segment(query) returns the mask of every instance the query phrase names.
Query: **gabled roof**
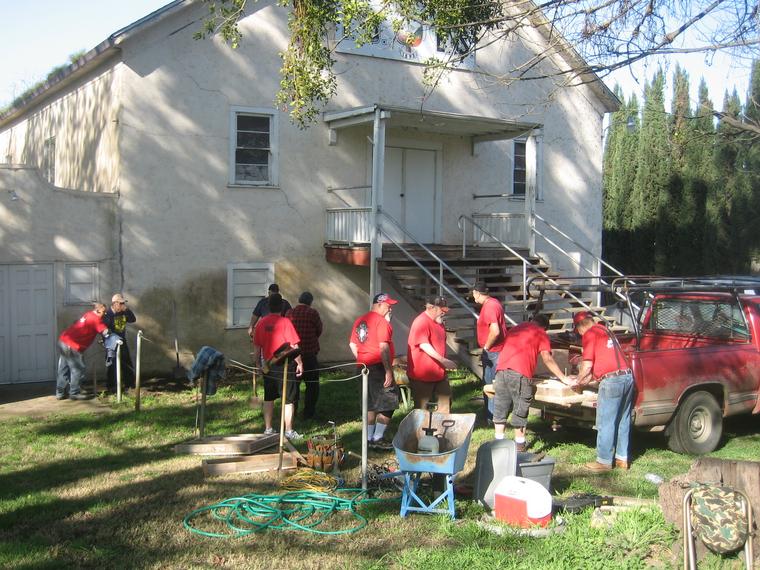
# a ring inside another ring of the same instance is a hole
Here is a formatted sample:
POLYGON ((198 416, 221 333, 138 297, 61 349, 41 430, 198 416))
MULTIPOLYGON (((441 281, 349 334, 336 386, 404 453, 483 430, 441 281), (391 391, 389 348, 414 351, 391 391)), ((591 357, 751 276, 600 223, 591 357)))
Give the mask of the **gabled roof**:
MULTIPOLYGON (((21 115, 30 107, 45 97, 51 95, 120 52, 120 44, 126 39, 145 28, 158 22, 192 0, 175 0, 110 35, 109 37, 76 61, 51 77, 37 89, 18 100, 6 111, 0 114, 0 127, 9 123, 21 115)), ((599 98, 605 109, 610 112, 619 109, 620 101, 594 72, 582 73, 584 81, 599 98)), ((561 54, 572 65, 585 64, 582 58, 572 46, 562 39, 563 50, 561 54)), ((547 33, 547 20, 534 17, 533 22, 543 35, 547 33)))
POLYGON ((127 26, 115 32, 80 58, 74 63, 66 67, 48 79, 36 89, 16 100, 11 107, 0 115, 0 126, 7 124, 22 114, 27 109, 44 97, 51 95, 112 57, 120 51, 120 44, 135 33, 155 23, 174 12, 189 0, 175 0, 127 26))

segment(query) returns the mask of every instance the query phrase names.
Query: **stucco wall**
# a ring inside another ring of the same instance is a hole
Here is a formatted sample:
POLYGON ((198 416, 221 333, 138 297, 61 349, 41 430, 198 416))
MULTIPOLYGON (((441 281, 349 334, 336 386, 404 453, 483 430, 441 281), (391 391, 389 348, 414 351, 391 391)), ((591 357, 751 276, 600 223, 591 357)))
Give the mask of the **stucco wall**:
POLYGON ((46 140, 55 136, 55 186, 91 192, 113 192, 118 190, 118 155, 116 147, 118 96, 118 68, 105 65, 87 74, 69 86, 39 102, 32 110, 19 120, 4 127, 0 133, 0 158, 3 162, 41 167, 43 162, 43 146, 46 140))
MULTIPOLYGON (((371 128, 359 127, 340 131, 336 145, 328 145, 328 128, 321 122, 301 131, 273 103, 279 84, 280 52, 287 46, 287 11, 271 2, 251 3, 252 14, 241 22, 243 41, 236 51, 216 39, 200 41, 192 39, 204 10, 200 2, 128 35, 121 44, 121 62, 83 80, 0 135, 1 148, 15 160, 35 163, 48 124, 57 123, 56 147, 67 151, 58 162, 58 183, 98 193, 119 189, 118 218, 112 218, 113 251, 118 251, 115 271, 138 316, 138 324, 154 342, 144 348, 148 371, 170 370, 173 363, 173 337, 178 334, 184 364, 202 344, 211 344, 237 360, 249 361, 250 343, 244 328, 227 329, 227 264, 234 262, 271 262, 284 295, 293 303, 303 289, 311 290, 326 325, 321 358, 336 361, 351 359, 346 343, 351 322, 368 307, 369 270, 363 268, 328 264, 324 260, 324 208, 368 204, 367 188, 329 192, 327 188, 364 186, 370 181, 371 128), (270 108, 279 120, 279 184, 275 188, 238 187, 227 184, 232 106, 270 108)), ((542 201, 537 206, 538 213, 599 249, 601 230, 601 111, 587 87, 557 92, 549 81, 520 82, 505 86, 480 74, 454 70, 431 94, 422 83, 423 66, 397 61, 337 53, 338 92, 328 109, 340 110, 377 103, 415 108, 424 100, 424 109, 542 124, 542 201)), ((475 212, 522 211, 522 202, 472 200, 472 193, 506 193, 511 170, 511 143, 471 144, 467 137, 437 136, 411 129, 392 129, 387 137, 436 143, 440 148, 442 183, 442 236, 444 242, 459 243, 457 216, 475 212)), ((478 65, 487 72, 502 69, 512 50, 525 49, 517 45, 493 47, 478 54, 478 65)), ((77 219, 78 209, 72 206, 65 219, 77 219)), ((45 247, 33 241, 30 248, 43 252, 45 247)))
MULTIPOLYGON (((327 188, 365 185, 369 182, 370 128, 341 130, 337 146, 328 145, 328 130, 321 122, 304 131, 292 125, 285 114, 279 113, 280 172, 278 188, 241 188, 228 186, 230 106, 272 107, 279 80, 280 59, 275 55, 287 45, 286 10, 264 2, 251 5, 255 13, 242 21, 243 42, 235 51, 215 40, 194 41, 192 21, 202 13, 191 8, 170 17, 123 43, 122 103, 119 115, 119 144, 121 152, 125 288, 136 301, 141 326, 162 341, 162 348, 150 347, 154 358, 170 358, 173 329, 172 300, 177 304, 180 344, 190 351, 209 343, 236 359, 245 359, 250 348, 245 330, 226 328, 226 265, 230 262, 274 261, 276 279, 291 302, 305 289, 310 289, 327 325, 322 345, 325 360, 349 359, 346 340, 351 321, 367 307, 368 271, 324 262, 324 208, 349 204, 366 205, 367 193, 364 189, 328 193, 327 188)), ((602 115, 590 103, 587 88, 552 95, 546 105, 535 105, 548 98, 554 86, 546 83, 488 84, 479 75, 456 70, 425 101, 429 109, 543 124, 543 201, 537 211, 598 246, 600 230, 600 157, 596 157, 602 115)), ((504 191, 510 167, 507 153, 471 152, 470 140, 462 137, 436 136, 411 130, 395 130, 387 135, 442 143, 443 203, 443 241, 459 242, 456 220, 459 213, 503 210, 503 204, 473 202, 471 194, 504 191)), ((426 92, 421 80, 422 66, 384 59, 337 54, 338 92, 328 108, 344 109, 376 103, 416 107, 426 92)), ((510 51, 496 49, 479 54, 480 65, 497 70, 510 51)))
MULTIPOLYGON (((116 196, 109 194, 96 194, 53 187, 44 180, 36 169, 18 165, 0 165, 0 264, 52 263, 54 267, 54 294, 56 334, 68 326, 92 305, 86 304, 65 304, 65 264, 75 262, 97 263, 98 269, 98 299, 108 304, 112 292, 118 289, 118 246, 114 228, 118 226, 117 219, 116 196)), ((93 364, 102 365, 101 351, 90 351, 93 364)))

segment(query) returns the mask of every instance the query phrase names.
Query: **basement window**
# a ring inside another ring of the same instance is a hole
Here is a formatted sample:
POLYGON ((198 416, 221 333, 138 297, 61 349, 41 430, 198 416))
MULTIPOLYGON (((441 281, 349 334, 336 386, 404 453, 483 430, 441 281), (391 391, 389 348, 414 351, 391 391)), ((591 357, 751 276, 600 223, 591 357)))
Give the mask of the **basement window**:
POLYGON ((269 284, 274 283, 274 263, 262 262, 252 263, 229 263, 227 267, 227 328, 247 328, 250 322, 252 312, 259 300, 266 296, 269 284))
POLYGON ((67 305, 87 305, 97 301, 97 291, 98 267, 96 263, 79 263, 75 264, 69 263, 64 266, 65 280, 65 286, 64 303, 67 305))
POLYGON ((229 183, 233 185, 254 186, 276 186, 278 175, 278 135, 276 110, 247 107, 232 107, 230 113, 230 156, 229 183))

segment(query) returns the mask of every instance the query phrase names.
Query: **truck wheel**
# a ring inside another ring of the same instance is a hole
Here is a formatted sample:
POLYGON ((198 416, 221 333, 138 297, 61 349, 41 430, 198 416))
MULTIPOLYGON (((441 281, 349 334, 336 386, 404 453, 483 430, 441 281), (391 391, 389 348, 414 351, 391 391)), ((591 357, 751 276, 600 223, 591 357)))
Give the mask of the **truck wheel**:
POLYGON ((690 394, 681 404, 669 430, 669 447, 674 451, 694 455, 702 455, 713 451, 717 446, 722 435, 722 415, 721 410, 714 396, 707 392, 701 391, 690 394))

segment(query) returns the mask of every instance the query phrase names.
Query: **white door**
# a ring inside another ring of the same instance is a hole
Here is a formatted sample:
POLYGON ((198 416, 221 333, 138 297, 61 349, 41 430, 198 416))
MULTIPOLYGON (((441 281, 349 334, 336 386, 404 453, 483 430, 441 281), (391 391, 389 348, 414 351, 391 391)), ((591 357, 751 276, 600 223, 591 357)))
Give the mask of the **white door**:
POLYGON ((14 383, 50 381, 54 379, 54 320, 53 265, 18 265, 4 266, 0 272, 0 335, 3 339, 0 343, 0 355, 4 355, 4 364, 0 366, 0 383, 14 383))
MULTIPOLYGON (((387 147, 385 153, 384 184, 382 199, 382 209, 405 227, 420 243, 434 243, 438 208, 436 187, 437 159, 437 150, 395 147, 387 147)), ((396 241, 408 242, 413 240, 398 231, 389 231, 396 241)))

